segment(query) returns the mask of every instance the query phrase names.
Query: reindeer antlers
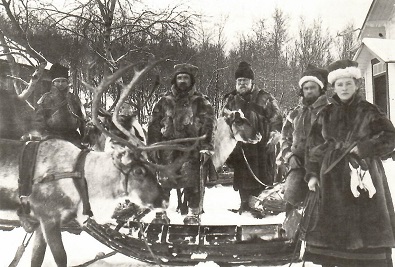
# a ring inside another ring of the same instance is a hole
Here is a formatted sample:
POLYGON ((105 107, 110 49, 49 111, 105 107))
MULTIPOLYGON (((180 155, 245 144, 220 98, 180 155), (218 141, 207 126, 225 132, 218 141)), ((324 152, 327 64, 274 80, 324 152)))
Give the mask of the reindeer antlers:
POLYGON ((151 62, 141 70, 136 69, 138 64, 132 64, 120 69, 108 77, 104 77, 100 84, 96 88, 83 81, 83 84, 93 92, 92 109, 92 118, 93 122, 98 128, 101 131, 106 135, 110 137, 115 141, 133 150, 137 149, 144 151, 150 151, 162 149, 168 149, 184 151, 189 151, 195 148, 198 141, 202 140, 207 137, 205 135, 194 138, 187 138, 168 141, 160 142, 147 146, 123 127, 119 121, 118 116, 119 111, 134 87, 142 78, 143 76, 157 65, 168 59, 161 59, 151 62), (132 68, 134 68, 134 75, 129 84, 123 86, 120 98, 114 109, 112 117, 113 122, 118 129, 130 139, 126 140, 112 133, 103 127, 98 118, 101 109, 99 108, 100 104, 100 100, 105 92, 108 90, 108 86, 117 80, 127 71, 132 68), (181 146, 180 143, 191 142, 193 141, 196 143, 192 146, 181 146))
POLYGON ((159 59, 159 60, 151 62, 144 68, 138 72, 136 64, 134 67, 134 75, 130 83, 123 87, 120 98, 116 106, 115 106, 112 118, 115 125, 120 131, 132 140, 132 142, 136 142, 141 145, 142 143, 139 139, 134 136, 128 131, 123 127, 119 121, 118 116, 121 107, 128 97, 134 86, 135 85, 141 80, 144 75, 152 69, 158 64, 165 60, 166 59, 159 59))
POLYGON ((28 85, 27 89, 26 89, 21 93, 18 96, 18 98, 24 101, 26 101, 36 88, 36 86, 38 82, 42 76, 44 72, 47 62, 41 62, 37 67, 37 68, 33 74, 32 73, 31 79, 28 85))
MULTIPOLYGON (((132 144, 126 140, 111 133, 103 127, 98 118, 99 114, 100 99, 101 99, 104 93, 108 90, 108 86, 113 83, 121 77, 126 71, 135 66, 135 64, 132 64, 120 69, 111 75, 103 78, 103 79, 97 88, 94 87, 87 83, 83 81, 83 84, 89 89, 90 89, 93 94, 92 107, 92 118, 93 122, 97 128, 105 134, 113 139, 118 142, 132 149, 134 149, 143 145, 139 139, 135 137, 131 139, 132 144)), ((126 136, 130 138, 129 135, 126 136)))

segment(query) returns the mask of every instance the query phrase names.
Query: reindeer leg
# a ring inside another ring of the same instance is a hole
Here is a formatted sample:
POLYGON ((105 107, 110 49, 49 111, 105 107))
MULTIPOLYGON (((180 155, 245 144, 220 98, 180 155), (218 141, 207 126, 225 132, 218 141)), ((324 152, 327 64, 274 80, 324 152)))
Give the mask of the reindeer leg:
POLYGON ((42 266, 46 250, 47 243, 46 242, 44 238, 43 231, 42 233, 41 227, 37 227, 37 228, 34 235, 32 252, 31 265, 33 267, 38 267, 42 266))
POLYGON ((67 257, 64 246, 61 237, 60 221, 49 221, 51 222, 42 223, 42 227, 45 235, 46 240, 51 251, 55 261, 58 267, 66 267, 67 265, 67 257))

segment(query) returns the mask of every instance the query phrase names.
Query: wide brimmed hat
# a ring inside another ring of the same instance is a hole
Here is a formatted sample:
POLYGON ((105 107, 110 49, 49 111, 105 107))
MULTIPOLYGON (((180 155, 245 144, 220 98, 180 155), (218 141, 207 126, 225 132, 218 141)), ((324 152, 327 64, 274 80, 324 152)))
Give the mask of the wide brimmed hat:
POLYGON ((248 78, 253 80, 254 78, 254 73, 252 69, 250 64, 244 61, 243 61, 239 63, 238 67, 235 72, 235 79, 242 78, 248 78))
POLYGON ((328 83, 333 84, 337 79, 342 78, 352 78, 359 79, 362 77, 360 69, 358 68, 358 64, 356 61, 352 61, 352 60, 347 59, 345 60, 339 60, 334 62, 330 64, 327 68, 329 72, 328 77, 328 83))
POLYGON ((49 71, 49 72, 51 78, 51 80, 53 80, 57 78, 64 78, 68 79, 69 77, 69 69, 66 67, 65 67, 58 63, 54 63, 51 67, 49 71))
POLYGON ((315 66, 311 64, 309 64, 306 69, 302 74, 301 78, 299 81, 299 87, 302 88, 303 84, 310 81, 317 83, 321 88, 322 89, 326 89, 328 81, 327 82, 328 72, 326 69, 322 69, 315 66))

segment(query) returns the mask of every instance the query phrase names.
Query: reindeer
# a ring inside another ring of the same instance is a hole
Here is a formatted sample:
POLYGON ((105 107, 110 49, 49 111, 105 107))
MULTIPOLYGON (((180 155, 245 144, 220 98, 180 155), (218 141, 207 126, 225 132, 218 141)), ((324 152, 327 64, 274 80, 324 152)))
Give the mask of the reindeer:
MULTIPOLYGON (((178 149, 187 151, 194 148, 181 147, 173 142, 169 145, 165 142, 146 146, 137 138, 124 129, 117 119, 117 113, 113 114, 114 123, 129 139, 127 140, 115 135, 103 128, 98 119, 98 108, 102 95, 111 83, 118 79, 130 66, 116 72, 112 75, 104 78, 98 87, 94 88, 87 84, 85 85, 94 92, 92 112, 93 121, 99 129, 116 141, 111 152, 98 152, 92 151, 87 153, 84 160, 80 156, 82 150, 67 141, 56 139, 43 140, 39 145, 36 157, 31 193, 27 198, 30 204, 29 220, 36 220, 39 225, 35 231, 31 266, 41 266, 47 246, 48 245, 58 267, 67 266, 67 256, 61 237, 61 226, 74 218, 81 224, 84 218, 81 214, 83 194, 74 182, 86 179, 91 209, 95 215, 106 210, 113 208, 119 203, 119 197, 127 195, 131 200, 144 207, 165 209, 168 202, 168 197, 163 191, 156 178, 154 166, 147 161, 142 152, 160 149, 178 149), (80 170, 76 172, 75 165, 80 166, 80 170)), ((18 190, 18 176, 19 158, 24 144, 18 141, 6 140, 0 140, 0 210, 16 210, 20 204, 18 190)), ((140 71, 136 70, 133 79, 124 89, 123 95, 125 99, 135 84, 140 80, 142 76, 156 65, 158 61, 150 64, 140 71)), ((122 101, 114 110, 118 112, 122 101)))
POLYGON ((217 170, 222 167, 225 162, 236 146, 237 142, 239 142, 255 144, 260 141, 262 137, 261 135, 244 116, 243 112, 241 110, 235 111, 230 111, 225 109, 222 116, 217 119, 216 126, 214 133, 214 153, 212 157, 212 161, 214 166, 217 170))

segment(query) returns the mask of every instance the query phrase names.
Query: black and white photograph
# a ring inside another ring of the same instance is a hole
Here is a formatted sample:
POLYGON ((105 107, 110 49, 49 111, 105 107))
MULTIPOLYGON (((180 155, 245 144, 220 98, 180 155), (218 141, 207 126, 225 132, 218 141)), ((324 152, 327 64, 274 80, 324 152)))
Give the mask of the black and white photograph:
POLYGON ((395 251, 395 79, 395 0, 29 0, 0 0, 0 267, 145 267, 154 266, 231 267, 393 267, 392 255, 395 251))

